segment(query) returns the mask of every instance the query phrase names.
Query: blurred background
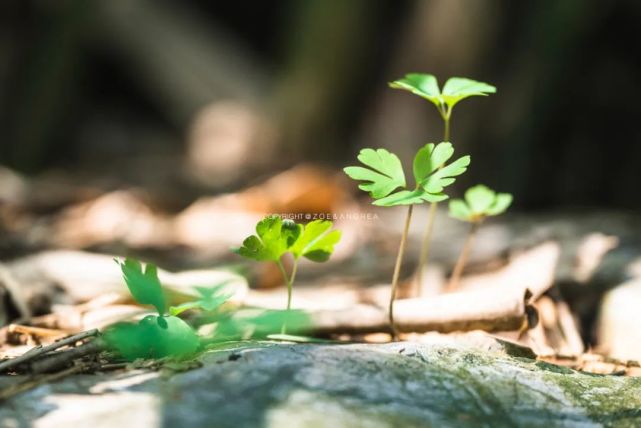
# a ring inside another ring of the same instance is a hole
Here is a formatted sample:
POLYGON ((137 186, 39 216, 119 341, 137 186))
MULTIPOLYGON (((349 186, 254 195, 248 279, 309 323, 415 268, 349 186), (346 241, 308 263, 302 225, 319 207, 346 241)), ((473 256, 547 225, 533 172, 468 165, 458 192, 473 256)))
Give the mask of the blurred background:
MULTIPOLYGON (((48 314, 52 302, 70 301, 53 294, 70 275, 82 291, 102 292, 83 254, 42 251, 68 249, 138 257, 172 270, 241 264, 241 259, 228 250, 239 245, 266 213, 348 214, 334 221, 344 236, 330 263, 304 265, 298 279, 309 288, 334 287, 320 294, 343 305, 352 301, 332 293, 379 285, 385 301, 406 210, 377 208, 342 172, 362 147, 387 147, 408 163, 419 146, 442 139, 442 122, 433 104, 406 92, 388 88, 388 83, 410 72, 434 73, 442 85, 449 76, 462 76, 496 85, 497 94, 465 100, 454 109, 451 137, 459 155, 472 154, 472 166, 451 188, 451 196, 460 196, 467 187, 479 183, 514 194, 514 210, 482 227, 470 257, 470 284, 478 286, 475 273, 495 272, 509 286, 531 287, 535 277, 547 288, 548 316, 543 297, 537 301, 551 348, 576 353, 595 343, 619 355, 641 355, 641 347, 629 353, 629 343, 641 343, 638 312, 641 292, 641 199, 638 192, 641 154, 638 101, 641 97, 640 1, 631 0, 589 1, 578 0, 517 2, 506 0, 302 0, 217 2, 200 0, 7 0, 0 2, 0 265, 28 273, 20 286, 26 290, 34 283, 31 273, 47 277, 46 288, 25 299, 34 313, 48 314), (597 328, 597 312, 619 315, 620 323, 605 321, 597 328), (595 340, 596 330, 621 332, 616 346, 605 332, 595 340), (616 300, 604 297, 610 289, 624 289, 616 300), (614 288, 636 277, 636 286, 614 288), (613 310, 598 309, 609 300, 613 310), (569 320, 559 331, 556 320, 569 320), (551 337, 566 337, 567 346, 551 337)), ((434 233, 433 252, 419 291, 435 294, 444 286, 466 237, 468 226, 448 218, 441 203, 434 233)), ((428 208, 416 207, 403 269, 405 296, 410 296, 428 208)), ((252 288, 276 288, 283 284, 277 267, 255 263, 244 268, 252 288)), ((107 255, 106 270, 116 269, 107 255)))
POLYGON ((497 85, 498 93, 487 98, 472 98, 457 106, 452 123, 452 140, 460 153, 471 153, 473 164, 453 192, 478 182, 515 194, 515 208, 530 211, 562 206, 640 209, 638 188, 641 151, 637 101, 641 93, 641 47, 638 36, 641 2, 621 0, 604 2, 575 0, 524 2, 501 0, 287 0, 268 2, 151 1, 11 0, 0 3, 0 164, 21 176, 69 186, 94 185, 106 190, 129 186, 163 188, 166 209, 181 209, 198 195, 238 189, 305 160, 336 169, 352 163, 360 147, 389 147, 408 161, 417 147, 442 136, 441 120, 431 104, 410 94, 388 88, 387 83, 409 72, 431 72, 442 82, 449 76, 465 76, 497 85))

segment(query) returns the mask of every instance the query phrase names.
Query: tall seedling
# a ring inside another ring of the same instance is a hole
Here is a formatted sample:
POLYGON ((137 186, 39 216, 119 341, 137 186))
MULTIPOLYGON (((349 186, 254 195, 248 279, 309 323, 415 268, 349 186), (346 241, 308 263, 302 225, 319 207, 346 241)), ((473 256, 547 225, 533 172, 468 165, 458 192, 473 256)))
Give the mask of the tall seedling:
POLYGON ((464 156, 446 166, 446 162, 453 156, 454 150, 450 142, 444 142, 437 144, 428 144, 418 150, 414 158, 413 167, 413 172, 415 183, 414 187, 408 188, 402 164, 397 156, 382 148, 376 150, 369 148, 361 149, 358 159, 364 166, 351 166, 344 169, 345 173, 354 180, 364 182, 358 186, 362 190, 368 192, 374 200, 373 205, 389 207, 400 205, 408 206, 403 232, 398 252, 392 280, 388 314, 392 333, 396 338, 398 333, 394 321, 394 306, 401 266, 414 205, 421 204, 427 202, 435 203, 449 198, 444 192, 444 188, 454 182, 456 177, 465 172, 470 162, 470 156, 464 156))
MULTIPOLYGON (((438 81, 434 75, 429 74, 411 73, 400 79, 390 83, 390 87, 405 90, 426 99, 435 105, 444 123, 443 141, 450 142, 450 122, 453 108, 459 101, 472 96, 486 96, 497 91, 495 87, 486 83, 480 82, 465 78, 455 77, 448 79, 441 90, 438 85, 438 81)), ((422 271, 429 258, 431 237, 438 201, 433 201, 430 206, 418 267, 418 290, 422 288, 422 271)))

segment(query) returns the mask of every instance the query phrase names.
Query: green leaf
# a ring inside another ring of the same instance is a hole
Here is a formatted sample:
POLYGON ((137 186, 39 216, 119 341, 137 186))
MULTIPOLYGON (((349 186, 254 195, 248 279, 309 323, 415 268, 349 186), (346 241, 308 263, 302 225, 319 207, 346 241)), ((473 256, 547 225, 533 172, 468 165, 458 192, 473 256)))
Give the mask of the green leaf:
POLYGON ((512 201, 512 195, 505 193, 497 193, 486 186, 482 185, 476 185, 466 191, 464 200, 458 199, 451 201, 449 207, 449 214, 453 217, 464 221, 473 222, 477 222, 482 221, 485 217, 497 215, 506 211, 512 201))
POLYGON ((487 96, 488 94, 496 92, 496 88, 489 84, 465 78, 455 77, 451 77, 445 84, 442 91, 442 97, 445 103, 451 108, 460 101, 471 96, 487 96))
MULTIPOLYGON (((470 155, 467 155, 460 158, 448 165, 442 167, 422 181, 420 185, 427 193, 434 194, 441 194, 445 187, 455 182, 455 178, 465 172, 471 161, 470 155)), ((448 143, 440 143, 444 145, 448 143)))
MULTIPOLYGON (((444 165, 452 156, 454 152, 452 144, 448 142, 442 142, 436 145, 432 143, 427 144, 418 151, 413 161, 413 171, 416 182, 416 188, 412 190, 406 188, 404 183, 402 189, 392 193, 382 192, 385 196, 375 197, 374 205, 381 206, 412 205, 427 202, 438 202, 448 198, 443 189, 455 181, 455 177, 465 172, 470 162, 470 156, 465 156, 448 165, 444 165)), ((403 171, 399 161, 398 168, 403 171)), ((355 175, 350 175, 353 179, 355 175)))
POLYGON ((340 240, 341 236, 341 232, 337 230, 329 232, 333 224, 330 220, 314 220, 306 225, 296 243, 292 246, 291 251, 295 258, 297 259, 303 256, 315 262, 323 262, 328 260, 334 249, 334 247, 340 240))
POLYGON ((507 193, 498 193, 493 204, 489 207, 486 214, 492 216, 501 214, 507 210, 511 204, 513 199, 512 195, 507 193))
POLYGON ((407 75, 403 78, 390 83, 390 87, 405 90, 426 99, 435 104, 435 105, 441 112, 446 104, 450 109, 460 101, 471 96, 484 96, 496 92, 496 88, 489 84, 465 78, 457 77, 453 77, 447 80, 442 90, 439 89, 437 80, 432 74, 423 74, 413 73, 407 75))
POLYGON ((194 309, 201 309, 208 312, 212 312, 232 297, 233 293, 225 292, 225 283, 212 287, 194 287, 200 296, 197 300, 170 307, 169 312, 171 315, 176 316, 187 310, 194 309))
POLYGON ((298 239, 302 230, 302 226, 296 224, 290 220, 283 220, 278 216, 270 216, 262 220, 257 224, 256 229, 257 235, 253 235, 245 239, 241 247, 233 251, 244 257, 259 261, 278 261, 298 239))
POLYGON ((303 334, 309 330, 311 326, 311 318, 306 312, 298 310, 288 310, 284 311, 278 310, 242 309, 216 320, 216 328, 214 334, 214 340, 218 341, 235 340, 243 340, 252 338, 257 339, 265 338, 270 335, 280 333, 283 325, 287 324, 287 330, 289 334, 303 334))
POLYGON ((471 217, 471 213, 466 203, 461 199, 454 199, 449 202, 449 214, 453 217, 463 221, 469 221, 470 217, 471 217))
POLYGON ((395 190, 406 186, 405 175, 400 161, 398 157, 384 149, 375 150, 368 148, 361 150, 358 159, 359 161, 371 169, 355 166, 344 168, 345 173, 354 180, 361 181, 367 182, 358 186, 360 189, 370 193, 373 199, 377 199, 385 197, 395 190))
POLYGON ((157 269, 155 265, 151 264, 146 264, 144 271, 139 261, 127 258, 124 262, 116 260, 120 267, 125 281, 134 299, 139 303, 153 305, 157 310, 160 315, 164 315, 166 307, 165 299, 157 273, 157 269))
POLYGON ((494 191, 483 185, 478 185, 473 187, 472 187, 465 192, 465 199, 470 211, 474 214, 485 214, 490 206, 495 202, 496 194, 494 191))
POLYGON ((454 149, 451 143, 447 142, 443 142, 435 146, 433 143, 427 144, 418 151, 414 159, 413 170, 416 183, 421 183, 430 175, 444 164, 454 153, 454 149))
POLYGON ((385 206, 412 205, 421 204, 425 202, 439 202, 447 199, 449 197, 443 193, 435 194, 429 194, 420 188, 412 191, 408 190, 403 190, 392 194, 385 198, 379 199, 372 204, 379 206, 385 206))
POLYGON ((173 316, 166 316, 162 317, 149 315, 136 324, 130 323, 120 323, 108 328, 103 336, 108 347, 118 352, 121 356, 130 361, 140 358, 160 358, 169 357, 186 358, 194 355, 200 349, 200 339, 193 329, 181 319, 173 316))
POLYGON ((392 88, 405 90, 428 100, 435 104, 439 108, 442 102, 436 77, 432 74, 410 73, 403 78, 392 82, 389 84, 392 88))

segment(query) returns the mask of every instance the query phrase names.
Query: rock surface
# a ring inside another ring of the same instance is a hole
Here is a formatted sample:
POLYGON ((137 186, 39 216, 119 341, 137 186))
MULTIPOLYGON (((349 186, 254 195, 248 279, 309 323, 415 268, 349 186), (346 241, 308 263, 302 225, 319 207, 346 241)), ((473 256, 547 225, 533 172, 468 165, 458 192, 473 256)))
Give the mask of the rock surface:
POLYGON ((450 427, 485 426, 489 427, 540 426, 554 427, 641 426, 641 379, 584 374, 524 357, 521 351, 480 342, 463 344, 449 340, 424 344, 403 342, 383 345, 327 345, 254 342, 206 353, 200 357, 201 368, 170 375, 139 370, 117 374, 83 375, 41 387, 5 402, 0 409, 0 427, 27 426, 48 427, 69 426, 114 427, 140 426, 291 427, 406 427, 423 426, 450 427))

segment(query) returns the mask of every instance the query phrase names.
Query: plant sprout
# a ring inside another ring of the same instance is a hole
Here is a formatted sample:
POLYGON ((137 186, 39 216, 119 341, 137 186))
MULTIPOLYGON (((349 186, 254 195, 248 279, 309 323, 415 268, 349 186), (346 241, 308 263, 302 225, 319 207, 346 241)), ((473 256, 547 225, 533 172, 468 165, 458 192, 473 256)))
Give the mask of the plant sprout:
POLYGON ((458 259, 447 287, 451 290, 456 288, 460 279, 475 237, 479 227, 486 217, 499 215, 506 211, 513 199, 511 194, 505 193, 498 193, 483 185, 478 185, 468 189, 465 193, 464 199, 454 199, 449 202, 449 213, 451 217, 470 223, 471 227, 460 255, 458 259))
POLYGON ((368 192, 374 200, 373 205, 389 207, 400 205, 408 205, 408 209, 393 275, 388 313, 391 330, 394 336, 398 335, 394 320, 394 306, 401 266, 414 205, 426 202, 433 202, 442 201, 448 198, 443 189, 454 182, 456 177, 465 172, 470 162, 470 156, 464 156, 447 165, 445 164, 454 154, 453 146, 447 142, 436 144, 427 144, 416 152, 413 164, 413 172, 415 183, 413 188, 408 189, 402 164, 397 156, 384 149, 378 149, 364 148, 358 156, 358 160, 367 167, 353 166, 344 168, 345 173, 354 180, 364 182, 358 186, 362 190, 368 192))
POLYGON ((306 225, 298 224, 290 220, 283 220, 278 216, 271 216, 263 219, 256 225, 256 234, 245 239, 241 247, 232 251, 246 258, 258 261, 270 261, 276 263, 282 275, 287 286, 287 310, 291 310, 291 304, 293 283, 295 279, 299 260, 303 257, 315 262, 324 262, 328 260, 333 252, 335 246, 340 240, 342 233, 338 230, 329 231, 334 224, 328 220, 314 220, 306 225), (282 259, 288 253, 293 257, 293 266, 289 276, 286 271, 282 259))
MULTIPOLYGON (((444 123, 444 130, 443 141, 450 142, 450 122, 453 108, 457 103, 466 98, 474 96, 485 96, 496 92, 496 88, 489 84, 459 77, 448 78, 441 91, 435 76, 431 74, 410 73, 403 78, 390 83, 390 87, 405 90, 426 99, 435 105, 444 123)), ((423 268, 427 263, 429 258, 431 237, 438 203, 437 200, 431 203, 418 265, 418 275, 417 282, 420 290, 422 283, 423 268)))
POLYGON ((184 310, 198 307, 213 311, 232 296, 223 292, 224 284, 210 289, 200 288, 201 298, 195 302, 175 307, 168 307, 157 273, 157 267, 152 264, 147 264, 144 268, 140 262, 132 259, 127 259, 123 262, 116 260, 121 270, 127 286, 133 298, 140 304, 153 306, 159 315, 148 315, 136 324, 130 323, 119 323, 105 330, 105 341, 111 348, 117 350, 125 359, 174 357, 186 358, 192 355, 200 349, 200 338, 190 326, 176 315, 184 310))

